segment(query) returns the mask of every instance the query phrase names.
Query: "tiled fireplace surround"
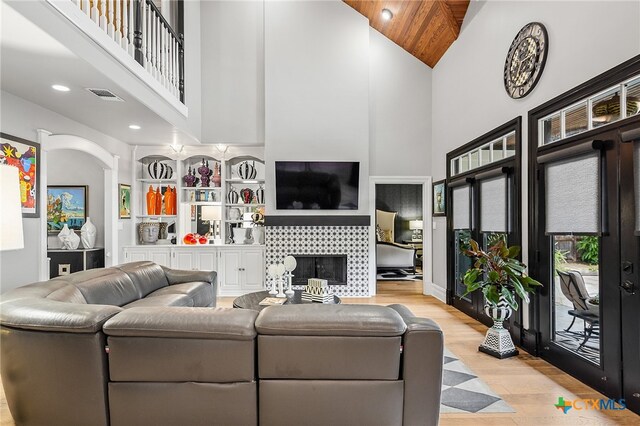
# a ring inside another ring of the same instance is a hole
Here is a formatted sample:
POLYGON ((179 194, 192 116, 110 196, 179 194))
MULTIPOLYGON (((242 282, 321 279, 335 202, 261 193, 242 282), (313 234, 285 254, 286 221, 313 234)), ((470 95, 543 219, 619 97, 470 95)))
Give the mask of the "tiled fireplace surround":
MULTIPOLYGON (((347 285, 330 286, 336 295, 350 297, 365 297, 369 295, 368 279, 369 275, 369 226, 269 226, 267 221, 265 238, 267 267, 276 262, 281 263, 286 255, 347 255, 347 285)), ((297 274, 294 269, 293 274, 297 274)))

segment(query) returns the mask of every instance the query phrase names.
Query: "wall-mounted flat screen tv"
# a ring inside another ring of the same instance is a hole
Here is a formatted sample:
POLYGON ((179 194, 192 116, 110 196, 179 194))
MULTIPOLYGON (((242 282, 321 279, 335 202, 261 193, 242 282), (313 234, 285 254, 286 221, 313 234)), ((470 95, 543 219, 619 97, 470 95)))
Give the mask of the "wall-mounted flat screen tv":
POLYGON ((307 210, 358 210, 359 180, 359 162, 305 162, 275 161, 276 190, 276 209, 307 210))

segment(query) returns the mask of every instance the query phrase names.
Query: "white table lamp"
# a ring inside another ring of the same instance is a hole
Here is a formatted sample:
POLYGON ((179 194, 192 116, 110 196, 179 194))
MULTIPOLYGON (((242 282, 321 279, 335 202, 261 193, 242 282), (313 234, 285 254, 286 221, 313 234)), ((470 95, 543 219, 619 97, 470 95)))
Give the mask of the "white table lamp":
POLYGON ((0 165, 0 251, 15 250, 24 248, 22 213, 18 167, 6 165, 0 165))
POLYGON ((218 206, 205 206, 207 205, 201 207, 201 221, 209 221, 210 225, 210 238, 215 240, 215 236, 219 234, 212 228, 216 225, 213 223, 222 220, 221 213, 221 208, 218 206))
POLYGON ((413 232, 412 239, 415 240, 421 240, 422 238, 423 221, 421 220, 411 220, 409 223, 409 228, 414 231, 413 232))

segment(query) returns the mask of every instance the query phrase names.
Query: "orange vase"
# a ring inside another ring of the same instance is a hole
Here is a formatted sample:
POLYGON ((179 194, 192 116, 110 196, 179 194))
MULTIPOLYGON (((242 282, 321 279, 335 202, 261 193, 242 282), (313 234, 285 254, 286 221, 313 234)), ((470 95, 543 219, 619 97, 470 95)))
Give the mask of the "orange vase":
POLYGON ((177 214, 177 189, 174 185, 174 187, 172 191, 172 214, 175 215, 177 214))
POLYGON ((168 186, 164 196, 164 203, 165 211, 166 215, 172 215, 174 214, 172 210, 173 203, 172 201, 174 194, 173 196, 173 191, 170 186, 168 186))
POLYGON ((147 215, 153 215, 157 213, 155 213, 156 207, 156 194, 153 190, 152 186, 150 186, 149 189, 148 193, 146 194, 147 208, 147 215))
POLYGON ((159 186, 156 190, 156 194, 155 215, 162 215, 162 197, 163 199, 159 186))

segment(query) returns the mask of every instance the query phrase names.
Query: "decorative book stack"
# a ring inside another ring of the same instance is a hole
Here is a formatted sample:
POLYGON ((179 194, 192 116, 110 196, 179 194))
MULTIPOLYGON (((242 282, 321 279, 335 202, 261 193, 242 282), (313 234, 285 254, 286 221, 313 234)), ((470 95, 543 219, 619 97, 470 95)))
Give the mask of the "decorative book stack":
POLYGON ((328 285, 328 281, 323 279, 314 278, 310 278, 303 292, 301 297, 303 301, 317 302, 322 303, 333 303, 334 299, 333 294, 328 285))

